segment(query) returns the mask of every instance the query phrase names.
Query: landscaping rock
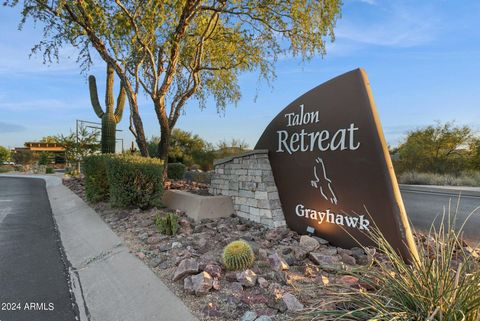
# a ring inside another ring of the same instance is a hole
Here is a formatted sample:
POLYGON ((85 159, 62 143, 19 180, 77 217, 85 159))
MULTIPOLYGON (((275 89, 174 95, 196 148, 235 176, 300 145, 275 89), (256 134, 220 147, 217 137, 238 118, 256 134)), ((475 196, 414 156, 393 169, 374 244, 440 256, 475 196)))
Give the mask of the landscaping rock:
POLYGON ((191 274, 195 274, 199 272, 199 267, 198 262, 194 259, 189 259, 183 259, 180 263, 176 269, 174 274, 173 281, 176 281, 182 279, 187 276, 191 274))
POLYGON ((271 266, 273 270, 278 271, 276 272, 287 270, 289 269, 289 265, 287 263, 279 254, 275 252, 275 253, 271 255, 268 257, 270 265, 271 266))
POLYGON ((267 260, 268 258, 268 250, 267 250, 263 248, 259 248, 258 253, 259 260, 260 259, 267 260))
POLYGON ((300 238, 300 246, 308 252, 310 252, 314 251, 319 248, 320 244, 316 239, 307 235, 302 235, 300 238))
POLYGON ((161 240, 162 239, 158 236, 150 236, 152 237, 148 237, 148 239, 146 241, 147 244, 158 244, 161 240))
POLYGON ((228 271, 225 275, 226 280, 230 282, 236 282, 237 280, 237 273, 233 271, 228 271))
POLYGON ((264 315, 260 316, 254 321, 271 321, 273 320, 272 317, 264 315))
POLYGON ((309 252, 309 258, 313 263, 317 265, 322 269, 326 271, 335 271, 341 268, 342 266, 340 260, 338 256, 325 255, 322 253, 311 252, 310 254, 309 252))
POLYGON ((217 278, 219 278, 220 277, 222 273, 222 269, 219 265, 210 263, 209 265, 208 263, 204 269, 205 272, 209 273, 212 277, 217 278))
POLYGON ((182 247, 182 243, 178 242, 173 242, 171 246, 172 249, 180 248, 182 247))
POLYGON ((359 280, 358 278, 353 276, 348 275, 344 275, 336 279, 336 283, 348 286, 352 286, 358 284, 359 280))
POLYGON ((257 280, 260 287, 264 289, 268 288, 268 282, 265 278, 261 277, 260 276, 257 280))
POLYGON ((347 254, 343 253, 341 254, 340 254, 342 262, 346 264, 353 265, 357 264, 355 258, 347 254))
POLYGON ((257 278, 257 274, 251 270, 249 269, 246 270, 241 272, 238 272, 237 275, 237 281, 241 283, 243 286, 248 287, 252 287, 256 284, 257 278))
POLYGON ((244 313, 244 314, 240 320, 241 321, 253 321, 257 319, 257 313, 254 311, 248 311, 244 313))
POLYGON ((202 272, 196 275, 190 276, 184 279, 184 289, 187 293, 194 294, 198 296, 207 294, 213 286, 213 278, 206 272, 202 272))
POLYGON ((322 238, 315 236, 312 237, 320 243, 318 244, 325 245, 329 244, 329 241, 326 240, 322 238))
POLYGON ((288 311, 291 312, 298 312, 303 310, 304 309, 304 305, 293 295, 289 293, 285 293, 282 298, 282 299, 286 306, 288 311))
POLYGON ((298 246, 297 246, 293 248, 293 254, 295 259, 300 260, 304 260, 308 255, 309 251, 302 247, 298 246))

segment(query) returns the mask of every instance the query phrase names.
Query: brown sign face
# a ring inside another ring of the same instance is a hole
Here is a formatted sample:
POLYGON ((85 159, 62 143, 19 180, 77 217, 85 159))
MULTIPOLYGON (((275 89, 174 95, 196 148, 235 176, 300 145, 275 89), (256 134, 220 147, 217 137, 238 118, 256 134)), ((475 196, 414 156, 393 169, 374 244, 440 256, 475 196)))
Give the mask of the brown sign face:
POLYGON ((294 101, 275 117, 266 129, 254 149, 268 149, 270 161, 288 227, 302 234, 313 233, 328 240, 335 245, 347 248, 359 246, 352 236, 365 245, 372 245, 367 235, 375 224, 405 259, 411 259, 411 251, 415 251, 413 240, 404 208, 366 74, 361 68, 335 78, 309 91, 294 101))

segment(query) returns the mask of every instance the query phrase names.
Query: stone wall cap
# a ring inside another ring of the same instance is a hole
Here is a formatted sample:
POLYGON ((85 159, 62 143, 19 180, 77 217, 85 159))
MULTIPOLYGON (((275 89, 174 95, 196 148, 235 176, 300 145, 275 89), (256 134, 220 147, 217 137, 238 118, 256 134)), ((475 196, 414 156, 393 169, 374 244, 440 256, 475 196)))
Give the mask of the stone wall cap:
POLYGON ((225 158, 219 159, 214 161, 214 167, 218 165, 219 165, 230 162, 234 159, 237 158, 241 158, 253 155, 262 154, 267 154, 268 156, 268 149, 260 149, 256 150, 253 150, 239 154, 234 156, 230 156, 225 158))

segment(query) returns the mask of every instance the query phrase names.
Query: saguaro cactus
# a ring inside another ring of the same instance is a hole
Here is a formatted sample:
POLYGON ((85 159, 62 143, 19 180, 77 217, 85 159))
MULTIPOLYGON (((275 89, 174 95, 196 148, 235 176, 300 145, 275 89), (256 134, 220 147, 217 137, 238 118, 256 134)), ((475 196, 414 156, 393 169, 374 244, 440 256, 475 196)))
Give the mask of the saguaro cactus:
POLYGON ((114 68, 109 63, 107 67, 106 92, 105 97, 106 111, 104 112, 99 102, 95 77, 92 75, 89 76, 89 85, 91 102, 96 115, 102 120, 101 141, 101 149, 102 153, 115 153, 116 137, 116 126, 121 120, 125 102, 125 91, 123 85, 121 84, 120 92, 117 98, 117 104, 115 110, 113 109, 114 101, 113 95, 114 75, 114 68))

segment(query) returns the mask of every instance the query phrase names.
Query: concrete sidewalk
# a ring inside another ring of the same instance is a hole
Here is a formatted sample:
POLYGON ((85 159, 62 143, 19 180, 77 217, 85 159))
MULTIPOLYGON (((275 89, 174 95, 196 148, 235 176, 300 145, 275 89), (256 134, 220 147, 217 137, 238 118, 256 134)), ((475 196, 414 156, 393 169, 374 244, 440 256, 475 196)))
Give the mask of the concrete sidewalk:
MULTIPOLYGON (((186 307, 180 299, 176 297, 146 265, 131 254, 121 241, 92 209, 76 195, 63 185, 59 176, 39 175, 21 175, 17 177, 31 177, 40 178, 45 180, 52 210, 70 266, 70 274, 74 293, 80 312, 81 320, 96 321, 192 321, 197 320, 186 307)), ((6 174, 10 177, 15 176, 6 174)))

